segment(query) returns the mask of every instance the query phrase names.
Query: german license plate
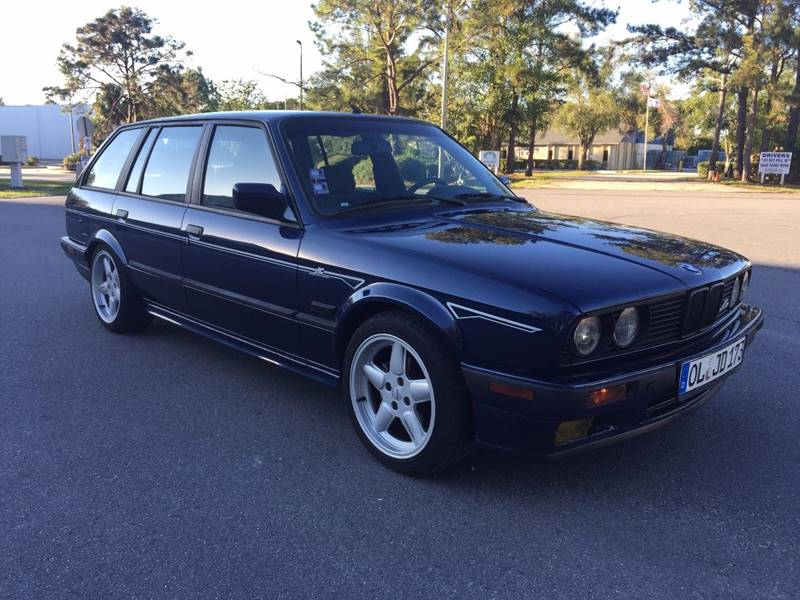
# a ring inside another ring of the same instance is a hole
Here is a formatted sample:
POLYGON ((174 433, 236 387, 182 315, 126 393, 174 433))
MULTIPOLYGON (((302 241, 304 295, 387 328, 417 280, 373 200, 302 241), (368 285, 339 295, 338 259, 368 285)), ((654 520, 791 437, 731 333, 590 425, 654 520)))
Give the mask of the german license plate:
POLYGON ((683 363, 681 367, 679 387, 679 396, 703 386, 733 370, 742 363, 745 344, 745 338, 741 338, 720 350, 697 359, 683 363))

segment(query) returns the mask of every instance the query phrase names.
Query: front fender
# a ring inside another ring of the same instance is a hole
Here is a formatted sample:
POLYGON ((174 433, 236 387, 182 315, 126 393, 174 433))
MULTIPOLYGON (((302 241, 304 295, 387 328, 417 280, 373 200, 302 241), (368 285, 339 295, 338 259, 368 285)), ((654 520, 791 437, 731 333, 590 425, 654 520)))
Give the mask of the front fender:
POLYGON ((356 291, 342 304, 337 322, 337 345, 341 348, 347 343, 349 336, 364 319, 381 310, 390 307, 404 309, 417 315, 435 328, 460 359, 463 351, 463 339, 455 319, 445 305, 429 294, 418 289, 400 284, 384 282, 376 282, 356 291))

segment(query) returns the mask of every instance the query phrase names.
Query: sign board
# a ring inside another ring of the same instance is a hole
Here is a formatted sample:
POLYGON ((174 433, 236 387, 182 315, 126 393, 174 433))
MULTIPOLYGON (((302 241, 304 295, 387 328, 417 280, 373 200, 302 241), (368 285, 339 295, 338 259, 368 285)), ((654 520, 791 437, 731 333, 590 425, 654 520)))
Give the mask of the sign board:
POLYGON ((80 116, 76 121, 76 128, 80 136, 85 137, 89 137, 93 134, 94 126, 92 122, 88 117, 84 116, 80 116))
POLYGON ((479 153, 479 159, 484 165, 495 173, 497 173, 499 169, 500 163, 500 152, 492 150, 480 150, 479 153))
POLYGON ((10 135, 6 136, 0 136, 0 156, 3 162, 10 163, 21 163, 25 161, 28 156, 27 151, 27 138, 23 136, 17 136, 10 135))
POLYGON ((789 174, 791 164, 792 152, 761 152, 759 163, 759 174, 775 174, 784 175, 789 174))

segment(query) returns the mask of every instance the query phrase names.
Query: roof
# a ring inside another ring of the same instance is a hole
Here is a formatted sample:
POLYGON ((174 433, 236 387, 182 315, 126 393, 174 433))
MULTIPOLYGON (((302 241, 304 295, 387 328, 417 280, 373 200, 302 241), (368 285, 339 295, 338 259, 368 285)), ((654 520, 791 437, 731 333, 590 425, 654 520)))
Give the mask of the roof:
MULTIPOLYGON (((576 136, 570 135, 557 127, 551 127, 542 135, 537 136, 536 145, 578 145, 580 142, 576 136)), ((627 134, 621 133, 616 127, 599 132, 596 136, 593 143, 594 145, 617 144, 627 141, 626 139, 627 134)))
POLYGON ((389 119, 420 123, 423 122, 413 118, 384 115, 338 112, 315 111, 279 110, 256 110, 254 111, 235 111, 200 113, 152 119, 136 122, 140 123, 157 123, 205 119, 258 120, 270 123, 276 123, 283 120, 296 117, 313 118, 323 118, 340 117, 381 120, 389 119))

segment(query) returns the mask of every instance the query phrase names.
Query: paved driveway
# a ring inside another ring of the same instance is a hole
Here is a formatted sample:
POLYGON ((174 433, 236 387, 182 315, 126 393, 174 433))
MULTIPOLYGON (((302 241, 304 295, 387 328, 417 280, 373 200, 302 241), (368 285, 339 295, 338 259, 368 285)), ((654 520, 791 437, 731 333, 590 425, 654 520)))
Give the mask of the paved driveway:
POLYGON ((307 598, 796 598, 800 584, 800 457, 798 403, 800 353, 798 199, 786 197, 683 198, 661 194, 582 194, 538 189, 532 195, 542 207, 623 220, 720 242, 749 253, 757 264, 749 299, 767 308, 766 326, 746 355, 744 365, 712 403, 666 429, 587 455, 549 464, 484 452, 437 480, 414 480, 384 470, 360 447, 335 392, 159 322, 142 336, 115 336, 103 330, 92 313, 87 286, 61 254, 57 241, 63 230, 63 209, 40 201, 0 203, 0 598, 222 597, 307 598))

